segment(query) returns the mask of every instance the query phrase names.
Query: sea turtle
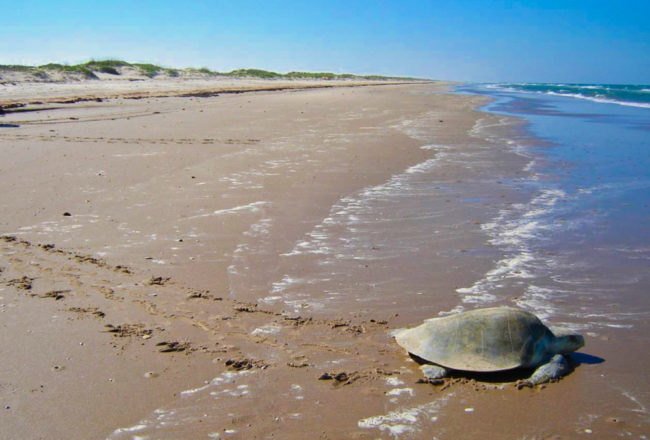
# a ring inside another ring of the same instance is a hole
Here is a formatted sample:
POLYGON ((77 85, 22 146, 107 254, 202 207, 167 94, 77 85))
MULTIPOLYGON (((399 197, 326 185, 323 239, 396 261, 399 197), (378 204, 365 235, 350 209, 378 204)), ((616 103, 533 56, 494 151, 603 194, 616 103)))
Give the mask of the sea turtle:
POLYGON ((520 368, 537 368, 534 372, 524 383, 531 386, 557 379, 568 373, 570 369, 564 356, 584 346, 584 338, 580 335, 568 335, 556 336, 533 314, 525 311, 506 307, 496 307, 476 310, 427 320, 420 326, 399 332, 395 337, 398 344, 414 355, 431 364, 420 367, 426 378, 435 379, 446 376, 449 370, 456 370, 472 372, 494 372, 520 368))

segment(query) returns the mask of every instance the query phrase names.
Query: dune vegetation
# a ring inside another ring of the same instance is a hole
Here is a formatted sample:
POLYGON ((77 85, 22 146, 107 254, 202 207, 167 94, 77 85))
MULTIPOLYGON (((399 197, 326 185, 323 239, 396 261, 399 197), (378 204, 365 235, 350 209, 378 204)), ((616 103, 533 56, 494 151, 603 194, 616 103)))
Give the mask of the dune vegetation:
POLYGON ((174 78, 179 77, 224 77, 270 79, 303 79, 326 80, 412 80, 416 78, 373 75, 336 74, 329 72, 309 72, 293 71, 286 73, 281 73, 260 69, 237 69, 227 72, 214 71, 207 68, 191 68, 181 69, 169 68, 148 63, 130 63, 125 61, 112 59, 93 60, 80 64, 71 65, 67 64, 51 63, 38 66, 14 65, 0 65, 0 80, 7 80, 12 76, 19 74, 25 75, 25 80, 32 81, 96 80, 108 77, 141 77, 145 78, 166 77, 174 78))

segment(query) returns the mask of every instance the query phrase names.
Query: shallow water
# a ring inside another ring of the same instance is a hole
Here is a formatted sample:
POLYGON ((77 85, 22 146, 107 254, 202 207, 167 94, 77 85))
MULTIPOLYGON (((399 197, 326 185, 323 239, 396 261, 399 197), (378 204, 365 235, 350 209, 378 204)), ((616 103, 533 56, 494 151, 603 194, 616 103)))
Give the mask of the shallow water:
MULTIPOLYGON (((230 268, 231 295, 236 298, 250 296, 254 291, 262 303, 292 312, 333 317, 349 314, 408 314, 410 323, 418 317, 424 319, 456 304, 458 299, 453 287, 463 280, 479 276, 481 268, 488 265, 498 252, 491 244, 477 245, 484 235, 479 224, 487 221, 499 212, 499 207, 505 206, 502 182, 496 182, 501 172, 505 175, 511 172, 494 159, 495 153, 491 148, 492 142, 479 137, 462 145, 440 143, 437 131, 438 120, 433 114, 424 114, 417 120, 402 120, 393 127, 419 141, 417 148, 427 152, 428 158, 397 173, 381 184, 369 186, 344 196, 331 206, 329 213, 301 238, 282 251, 273 246, 260 246, 277 232, 268 227, 274 221, 266 217, 251 234, 259 245, 240 248, 238 257, 230 268), (277 274, 275 279, 262 278, 256 282, 246 270, 253 258, 272 260, 277 274)), ((505 147, 503 156, 511 156, 515 145, 505 147)))
MULTIPOLYGON (((537 158, 530 168, 534 174, 531 179, 515 183, 530 188, 535 195, 530 202, 515 205, 484 227, 492 243, 505 250, 529 278, 523 294, 517 301, 519 305, 550 317, 561 318, 568 326, 576 328, 633 328, 638 321, 647 319, 650 313, 646 292, 650 282, 647 265, 650 254, 650 136, 647 125, 650 120, 650 110, 564 97, 499 91, 483 87, 466 87, 463 91, 485 94, 497 98, 484 109, 500 114, 524 117, 528 123, 525 129, 545 143, 527 148, 537 158), (569 297, 572 305, 564 305, 569 297)), ((481 291, 481 281, 476 289, 469 289, 466 299, 481 291)), ((500 288, 491 288, 488 293, 498 298, 500 288)))

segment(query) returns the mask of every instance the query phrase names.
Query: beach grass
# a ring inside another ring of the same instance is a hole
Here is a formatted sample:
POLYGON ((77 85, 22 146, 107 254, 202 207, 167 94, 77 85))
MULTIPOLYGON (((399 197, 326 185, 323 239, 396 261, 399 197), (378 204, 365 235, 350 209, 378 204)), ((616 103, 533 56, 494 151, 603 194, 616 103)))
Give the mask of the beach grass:
POLYGON ((33 70, 34 68, 33 66, 17 65, 0 65, 0 70, 9 71, 24 72, 28 72, 33 70))
POLYGON ((218 76, 240 78, 273 79, 354 80, 414 80, 418 78, 406 77, 371 75, 358 75, 345 73, 292 71, 285 73, 280 73, 272 71, 254 68, 245 68, 232 70, 228 72, 213 71, 206 67, 180 69, 165 67, 149 63, 130 63, 122 60, 114 59, 96 60, 92 59, 84 63, 71 65, 56 63, 49 63, 38 66, 16 65, 0 65, 0 81, 3 72, 24 73, 31 76, 35 80, 51 80, 50 74, 54 72, 69 75, 80 76, 84 79, 99 79, 97 72, 117 76, 123 75, 127 71, 134 74, 152 78, 162 75, 169 77, 192 76, 218 76))
POLYGON ((84 78, 89 79, 98 79, 97 75, 90 69, 83 65, 67 65, 55 63, 51 63, 39 66, 38 65, 38 69, 45 71, 57 71, 67 73, 76 73, 81 74, 84 78))
POLYGON ((227 73, 228 76, 241 77, 250 77, 267 79, 276 78, 280 78, 283 76, 280 74, 275 72, 258 69, 237 69, 227 73))
POLYGON ((148 63, 134 63, 130 65, 140 70, 141 73, 146 76, 152 78, 162 73, 167 73, 171 77, 179 77, 179 69, 167 68, 152 64, 148 63))

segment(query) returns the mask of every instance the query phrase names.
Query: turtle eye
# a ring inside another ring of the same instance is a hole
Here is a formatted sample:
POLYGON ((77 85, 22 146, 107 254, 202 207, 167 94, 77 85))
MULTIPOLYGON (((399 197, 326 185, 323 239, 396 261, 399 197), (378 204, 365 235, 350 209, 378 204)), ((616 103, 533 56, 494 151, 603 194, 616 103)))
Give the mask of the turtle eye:
POLYGON ((584 344, 584 338, 580 335, 571 335, 570 334, 569 339, 573 345, 574 344, 580 347, 582 347, 584 344))

